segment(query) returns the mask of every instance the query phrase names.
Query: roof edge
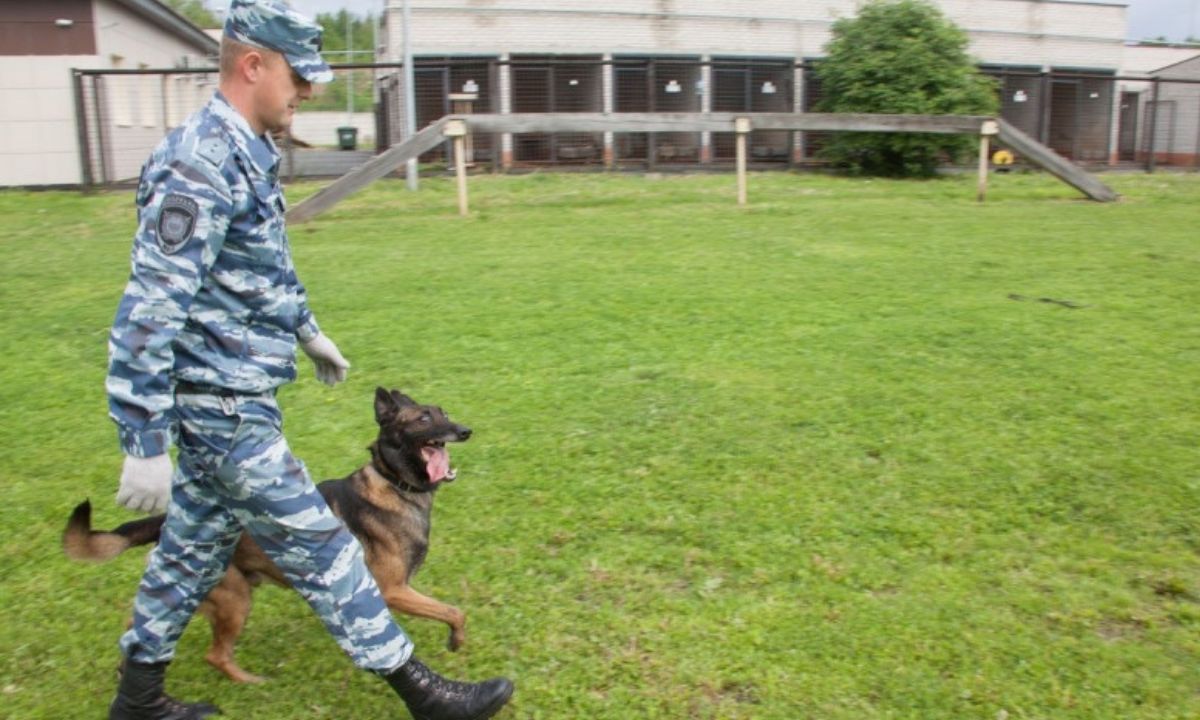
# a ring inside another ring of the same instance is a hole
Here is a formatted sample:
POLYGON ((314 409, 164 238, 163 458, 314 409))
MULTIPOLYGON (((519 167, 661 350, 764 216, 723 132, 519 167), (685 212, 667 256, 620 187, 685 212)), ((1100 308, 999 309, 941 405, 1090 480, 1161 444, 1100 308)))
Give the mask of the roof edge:
POLYGON ((219 43, 190 21, 167 6, 157 0, 110 0, 118 5, 122 6, 135 13, 144 19, 171 33, 207 54, 216 54, 219 49, 219 43))
POLYGON ((1153 70, 1147 71, 1149 75, 1153 76, 1180 65, 1193 62, 1200 58, 1200 51, 1195 55, 1167 65, 1153 70))

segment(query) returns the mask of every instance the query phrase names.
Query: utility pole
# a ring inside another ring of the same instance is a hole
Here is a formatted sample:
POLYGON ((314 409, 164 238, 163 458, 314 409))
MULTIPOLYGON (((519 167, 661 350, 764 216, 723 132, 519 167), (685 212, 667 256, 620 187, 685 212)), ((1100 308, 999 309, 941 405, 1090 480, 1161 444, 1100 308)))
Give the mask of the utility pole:
MULTIPOLYGON (((402 10, 403 32, 403 60, 407 137, 411 137, 417 133, 416 122, 415 95, 412 45, 410 0, 403 0, 402 10)), ((413 158, 408 161, 406 168, 406 180, 408 189, 413 191, 418 190, 417 159, 413 158)))
MULTIPOLYGON (((354 70, 347 70, 347 115, 346 126, 353 126, 354 70)), ((349 10, 343 10, 345 21, 346 43, 346 49, 345 62, 349 63, 353 62, 353 42, 351 16, 349 10)))

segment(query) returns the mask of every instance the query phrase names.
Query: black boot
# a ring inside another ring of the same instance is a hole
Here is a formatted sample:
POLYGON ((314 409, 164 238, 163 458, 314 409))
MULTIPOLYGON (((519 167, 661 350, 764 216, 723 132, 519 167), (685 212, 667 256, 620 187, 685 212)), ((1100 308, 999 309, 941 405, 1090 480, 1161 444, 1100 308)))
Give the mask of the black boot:
POLYGON ((449 680, 438 675, 415 658, 411 658, 406 664, 383 677, 404 701, 415 720, 484 720, 491 717, 503 707, 513 693, 513 684, 506 678, 496 678, 480 683, 464 683, 449 680))
POLYGON ((117 693, 109 709, 109 720, 200 720, 214 714, 221 714, 218 707, 206 703, 191 704, 179 702, 164 693, 163 688, 165 671, 168 663, 145 664, 126 660, 124 665, 117 693))

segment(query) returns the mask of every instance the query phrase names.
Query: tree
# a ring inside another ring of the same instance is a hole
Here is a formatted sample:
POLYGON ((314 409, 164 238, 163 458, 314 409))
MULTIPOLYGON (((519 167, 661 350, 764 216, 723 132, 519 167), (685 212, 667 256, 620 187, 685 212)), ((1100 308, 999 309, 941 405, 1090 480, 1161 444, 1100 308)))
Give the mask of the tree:
POLYGON ((164 4, 200 28, 220 28, 223 23, 208 9, 203 0, 163 0, 164 4))
MULTIPOLYGON (((823 96, 818 111, 844 113, 962 114, 995 115, 998 109, 998 94, 994 82, 981 74, 967 52, 968 37, 933 5, 922 0, 872 0, 862 7, 857 17, 835 21, 826 57, 815 67, 823 96)), ((837 166, 857 173, 896 176, 931 176, 942 159, 955 159, 975 145, 969 137, 894 133, 837 133, 821 152, 837 166)))
MULTIPOLYGON (((318 13, 314 20, 323 27, 322 41, 323 55, 330 64, 375 62, 374 48, 376 16, 369 14, 363 17, 350 14, 344 9, 336 13, 318 13), (350 44, 347 45, 347 24, 350 29, 350 44)), ((315 88, 313 99, 303 107, 307 110, 346 110, 350 76, 353 76, 354 108, 357 112, 370 111, 373 107, 373 76, 370 70, 338 70, 332 82, 315 88)))

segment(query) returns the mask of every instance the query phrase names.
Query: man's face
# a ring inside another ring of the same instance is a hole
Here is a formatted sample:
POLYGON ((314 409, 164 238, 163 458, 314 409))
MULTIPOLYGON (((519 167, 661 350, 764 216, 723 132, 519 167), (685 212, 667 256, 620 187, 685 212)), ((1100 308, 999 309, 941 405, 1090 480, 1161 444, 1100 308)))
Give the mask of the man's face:
POLYGON ((262 80, 258 85, 257 102, 257 114, 264 129, 269 132, 282 131, 290 127, 296 110, 301 102, 310 98, 312 93, 312 85, 293 70, 281 54, 272 52, 264 53, 265 65, 262 80))

